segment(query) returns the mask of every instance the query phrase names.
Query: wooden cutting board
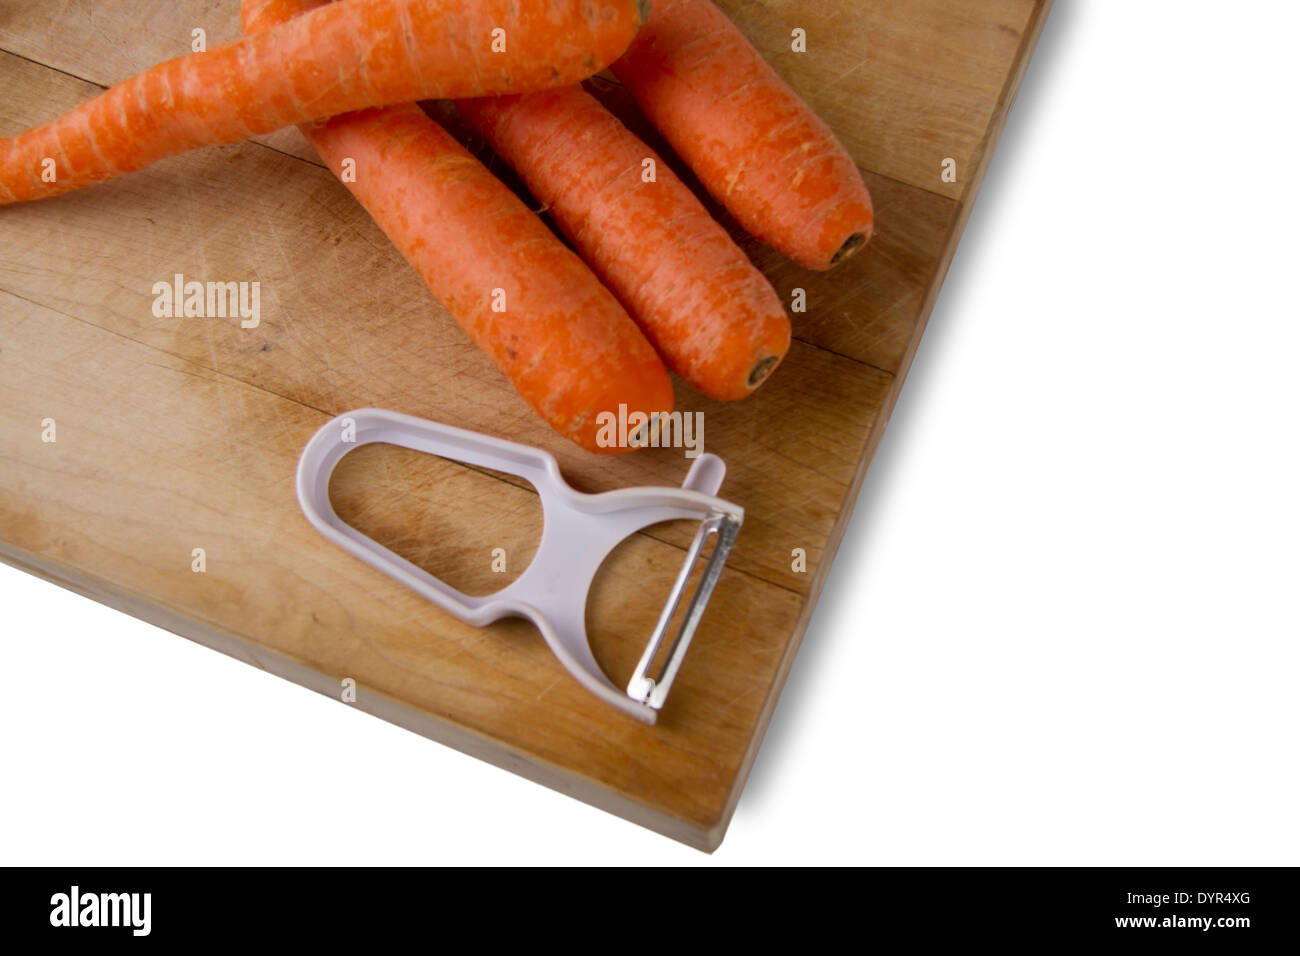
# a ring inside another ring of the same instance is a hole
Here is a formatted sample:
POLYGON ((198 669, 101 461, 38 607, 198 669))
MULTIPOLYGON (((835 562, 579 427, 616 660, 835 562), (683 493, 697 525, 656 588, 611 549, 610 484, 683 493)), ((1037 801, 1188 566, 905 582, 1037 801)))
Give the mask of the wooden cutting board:
MULTIPOLYGON (((1049 0, 820 0, 727 0, 720 5, 838 134, 863 170, 877 205, 878 234, 867 250, 829 274, 810 274, 735 233, 788 303, 802 288, 808 311, 793 315, 796 340, 787 361, 754 398, 726 406, 678 386, 678 408, 704 412, 705 446, 729 464, 722 494, 746 507, 746 523, 658 726, 642 726, 582 691, 525 622, 468 628, 326 542, 304 521, 293 493, 296 459, 307 439, 334 414, 377 405, 547 448, 580 490, 681 482, 689 463, 681 449, 652 449, 614 458, 589 455, 553 435, 503 381, 293 129, 241 145, 197 151, 105 185, 43 202, 0 208, 0 557, 11 564, 341 700, 344 680, 356 682, 355 706, 708 851, 720 844, 1048 10, 1049 0), (261 283, 261 325, 243 329, 238 319, 155 318, 153 285, 180 273, 188 279, 261 283), (792 51, 793 30, 805 30, 807 52, 792 51)), ((473 594, 499 589, 527 565, 541 528, 536 494, 518 480, 379 445, 350 455, 332 484, 339 512, 396 551, 473 594), (495 548, 505 549, 506 572, 492 569, 495 548)), ((237 0, 9 0, 0 11, 0 133, 11 134, 48 119, 158 60, 187 52, 198 27, 212 44, 237 37, 237 0)), ((636 535, 612 555, 597 580, 588 612, 594 653, 617 683, 629 676, 695 529, 667 524, 636 535)), ((598 77, 594 89, 665 155, 614 82, 598 77)))

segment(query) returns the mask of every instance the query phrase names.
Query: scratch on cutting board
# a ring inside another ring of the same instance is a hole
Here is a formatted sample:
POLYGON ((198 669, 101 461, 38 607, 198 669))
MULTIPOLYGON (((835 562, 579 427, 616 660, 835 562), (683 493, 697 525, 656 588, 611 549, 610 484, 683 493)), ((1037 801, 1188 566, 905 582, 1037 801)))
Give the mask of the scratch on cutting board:
POLYGON ((865 57, 856 62, 853 66, 838 75, 829 82, 832 84, 836 84, 843 80, 863 66, 867 61, 865 57))
POLYGON ((561 675, 558 676, 537 694, 535 699, 539 701, 541 700, 564 679, 569 675, 561 675))

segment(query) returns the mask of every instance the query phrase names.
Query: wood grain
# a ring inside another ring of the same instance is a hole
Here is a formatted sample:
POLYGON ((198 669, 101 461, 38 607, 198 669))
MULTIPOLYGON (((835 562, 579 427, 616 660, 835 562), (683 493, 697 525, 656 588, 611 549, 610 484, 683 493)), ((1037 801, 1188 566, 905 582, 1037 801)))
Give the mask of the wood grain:
MULTIPOLYGON (((301 519, 292 489, 296 455, 327 417, 360 405, 384 406, 537 445, 555 453, 572 484, 585 490, 680 481, 689 463, 678 448, 611 458, 586 454, 548 432, 444 312, 373 224, 290 130, 258 143, 198 151, 90 190, 0 210, 0 558, 333 696, 345 675, 359 682, 357 706, 707 850, 720 842, 947 266, 1046 11, 1046 3, 993 0, 981 4, 825 2, 813 13, 792 2, 737 2, 722 6, 841 135, 863 168, 877 202, 881 230, 867 252, 827 275, 807 273, 735 233, 785 298, 804 288, 809 312, 794 315, 797 340, 786 363, 753 399, 731 405, 709 402, 678 382, 678 408, 704 413, 706 447, 729 462, 724 494, 747 507, 746 524, 659 726, 650 729, 613 713, 572 682, 526 623, 469 629, 326 543, 301 519), (180 272, 190 279, 260 282, 262 324, 247 330, 235 319, 168 319, 153 315, 151 286, 180 272), (959 182, 938 183, 936 154, 958 158, 959 182), (788 51, 792 26, 808 30, 809 54, 788 51), (206 549, 207 572, 190 571, 192 548, 206 549), (44 419, 57 421, 58 442, 40 440, 44 419), (794 548, 808 552, 807 572, 791 567, 794 548)), ((378 446, 348 457, 331 486, 339 511, 390 547, 475 594, 493 591, 525 567, 541 529, 536 497, 522 481, 378 446), (506 548, 508 572, 491 571, 491 548, 506 548)), ((235 5, 219 0, 70 0, 58 5, 21 0, 0 9, 0 134, 41 122, 159 59, 186 51, 195 25, 215 43, 236 35, 235 5)), ((694 529, 667 524, 632 537, 602 569, 588 607, 594 652, 615 680, 630 672, 694 529)), ((591 87, 638 128, 618 89, 598 79, 591 87)))

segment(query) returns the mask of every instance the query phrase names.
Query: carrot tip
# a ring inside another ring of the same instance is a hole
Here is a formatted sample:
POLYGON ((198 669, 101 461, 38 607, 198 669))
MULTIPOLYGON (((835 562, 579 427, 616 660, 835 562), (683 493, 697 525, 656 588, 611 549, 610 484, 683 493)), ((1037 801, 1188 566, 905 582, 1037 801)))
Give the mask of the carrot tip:
POLYGON ((640 18, 640 23, 644 24, 649 21, 652 11, 652 4, 651 0, 637 0, 637 6, 640 18))
POLYGON ((867 243, 868 235, 857 231, 848 237, 831 259, 831 265, 835 265, 853 255, 867 243))
POLYGON ((751 389, 757 388, 771 373, 779 362, 780 356, 770 355, 760 360, 752 369, 747 379, 747 386, 751 389))

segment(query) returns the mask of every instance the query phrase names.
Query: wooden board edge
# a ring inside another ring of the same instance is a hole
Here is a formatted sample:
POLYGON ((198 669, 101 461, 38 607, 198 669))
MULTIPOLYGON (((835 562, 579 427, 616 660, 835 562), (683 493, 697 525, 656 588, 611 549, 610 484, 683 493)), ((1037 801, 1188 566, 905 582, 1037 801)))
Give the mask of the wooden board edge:
MULTIPOLYGON (((1005 84, 999 95, 998 101, 982 142, 979 161, 974 175, 968 183, 959 200, 962 208, 957 236, 959 241, 961 229, 969 215, 969 208, 975 201, 1018 92, 1039 41, 1054 0, 1040 0, 1030 19, 1005 84)), ((942 269, 946 272, 947 266, 945 262, 942 269)), ((946 255, 947 260, 951 261, 951 255, 946 255)))
MULTIPOLYGON (((418 709, 385 694, 359 687, 352 707, 411 732, 512 773, 703 852, 711 852, 720 844, 725 826, 700 829, 609 789, 599 782, 508 747, 486 735, 418 709)), ((134 595, 97 578, 75 572, 32 553, 0 542, 0 562, 281 678, 338 701, 338 680, 277 650, 256 645, 238 635, 134 595)))
POLYGON ((715 850, 723 839, 758 754, 797 653, 852 515, 867 472, 896 403, 955 254, 997 144, 1041 34, 1053 0, 1043 0, 1033 16, 998 100, 998 105, 988 130, 976 173, 963 199, 958 202, 958 209, 942 254, 937 262, 910 341, 870 430, 862 457, 805 598, 805 602, 759 718, 750 746, 743 758, 724 811, 718 822, 709 832, 716 835, 715 850))

